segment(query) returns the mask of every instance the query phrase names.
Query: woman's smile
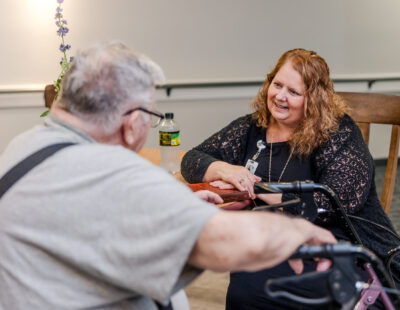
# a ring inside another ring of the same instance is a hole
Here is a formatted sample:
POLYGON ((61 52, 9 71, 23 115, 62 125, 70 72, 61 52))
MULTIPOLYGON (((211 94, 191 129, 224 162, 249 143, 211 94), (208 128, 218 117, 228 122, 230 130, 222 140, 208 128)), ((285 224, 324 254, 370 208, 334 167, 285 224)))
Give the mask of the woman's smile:
POLYGON ((287 111, 289 108, 286 104, 282 103, 280 103, 274 100, 273 102, 274 106, 281 110, 287 111))

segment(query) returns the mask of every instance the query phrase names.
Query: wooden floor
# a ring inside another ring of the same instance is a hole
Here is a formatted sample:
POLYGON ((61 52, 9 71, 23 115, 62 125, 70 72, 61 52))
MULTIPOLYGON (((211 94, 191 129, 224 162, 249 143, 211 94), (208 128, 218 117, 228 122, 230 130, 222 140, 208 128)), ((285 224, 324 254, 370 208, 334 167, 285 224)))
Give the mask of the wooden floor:
POLYGON ((185 290, 188 297, 191 310, 225 310, 225 297, 228 284, 229 280, 229 273, 215 273, 210 271, 206 271, 193 282, 185 290))

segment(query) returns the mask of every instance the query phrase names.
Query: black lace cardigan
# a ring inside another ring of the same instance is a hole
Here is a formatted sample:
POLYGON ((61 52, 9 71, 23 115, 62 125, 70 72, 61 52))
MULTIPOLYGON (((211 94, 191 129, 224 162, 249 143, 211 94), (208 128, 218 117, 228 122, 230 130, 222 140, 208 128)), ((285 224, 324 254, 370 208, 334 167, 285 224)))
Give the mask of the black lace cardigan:
MULTIPOLYGON (((331 136, 330 140, 313 152, 310 157, 312 168, 313 182, 328 185, 337 195, 346 212, 352 215, 378 223, 395 232, 389 219, 384 212, 377 196, 374 178, 374 166, 372 157, 357 125, 349 116, 345 115, 340 122, 339 129, 331 136)), ((243 165, 247 147, 248 135, 252 126, 256 125, 250 114, 237 119, 193 149, 186 153, 182 161, 181 172, 184 178, 191 183, 201 182, 208 167, 214 161, 221 160, 236 165, 243 165)), ((382 229, 360 220, 351 220, 364 245, 372 250, 382 258, 386 257, 389 250, 400 244, 399 239, 382 229)), ((320 216, 316 223, 321 226, 329 229, 335 225, 335 214, 328 212, 320 216)), ((314 193, 314 199, 318 206, 331 212, 331 206, 329 201, 322 193, 314 193)), ((395 259, 396 278, 400 279, 400 269, 397 263, 400 259, 395 259)), ((283 201, 294 198, 290 195, 283 194, 283 201)))

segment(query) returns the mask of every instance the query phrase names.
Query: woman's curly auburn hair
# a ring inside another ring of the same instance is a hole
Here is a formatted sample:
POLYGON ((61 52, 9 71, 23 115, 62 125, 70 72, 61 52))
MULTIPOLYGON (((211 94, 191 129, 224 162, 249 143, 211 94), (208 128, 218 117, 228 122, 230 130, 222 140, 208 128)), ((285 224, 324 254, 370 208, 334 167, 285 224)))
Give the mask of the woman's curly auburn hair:
POLYGON ((267 105, 268 91, 269 87, 277 73, 284 64, 290 61, 293 67, 301 76, 305 86, 304 103, 304 117, 302 121, 292 134, 289 143, 294 154, 300 157, 310 155, 315 149, 328 140, 330 135, 338 129, 339 120, 348 109, 346 105, 341 98, 334 92, 333 83, 329 76, 330 74, 329 68, 325 60, 315 52, 302 49, 294 49, 286 52, 280 57, 275 67, 267 76, 265 81, 252 105, 255 110, 253 117, 257 122, 257 126, 267 128, 271 117, 272 117, 267 105))

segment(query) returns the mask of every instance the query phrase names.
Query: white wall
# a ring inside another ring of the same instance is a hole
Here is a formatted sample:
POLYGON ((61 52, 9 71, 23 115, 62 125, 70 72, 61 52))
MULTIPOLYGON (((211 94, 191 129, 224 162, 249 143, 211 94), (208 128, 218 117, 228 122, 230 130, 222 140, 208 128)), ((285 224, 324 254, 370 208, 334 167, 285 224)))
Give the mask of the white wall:
MULTIPOLYGON (((119 39, 147 54, 163 66, 168 82, 262 79, 283 51, 297 46, 317 50, 330 64, 333 77, 351 77, 400 76, 400 40, 396 39, 400 32, 400 0, 303 0, 299 1, 287 0, 204 0, 200 1, 188 0, 65 0, 63 5, 65 18, 69 21, 70 32, 66 37, 66 42, 72 45, 72 56, 78 48, 84 48, 95 42, 114 39, 119 39)), ((2 90, 21 90, 42 88, 53 81, 59 73, 59 40, 53 18, 57 0, 1 0, 0 36, 1 40, 0 75, 0 153, 12 137, 27 128, 42 121, 38 116, 43 110, 41 93, 3 94, 2 90)), ((173 111, 181 124, 183 145, 185 149, 192 147, 239 115, 250 112, 248 105, 258 89, 236 89, 174 90, 170 99, 162 91, 158 92, 160 111, 173 111)), ((374 85, 373 89, 380 91, 400 92, 400 84, 387 82, 374 85)), ((386 142, 371 146, 374 157, 385 157, 386 142)), ((339 90, 366 90, 366 84, 340 85, 339 90)), ((389 135, 386 129, 378 129, 379 142, 389 135)), ((153 133, 149 138, 148 146, 156 146, 157 137, 153 133)))
MULTIPOLYGON (((65 39, 72 45, 72 54, 79 48, 84 48, 98 41, 119 39, 148 54, 162 65, 169 81, 180 80, 196 80, 262 78, 283 51, 296 47, 314 49, 326 58, 331 67, 333 75, 364 74, 368 75, 400 73, 400 17, 400 0, 279 0, 201 0, 65 0, 63 5, 65 18, 69 21, 70 31, 65 39)), ((57 0, 1 0, 0 5, 0 38, 2 38, 0 64, 0 85, 45 84, 55 79, 58 72, 58 62, 61 54, 58 50, 59 43, 53 18, 57 0)))

